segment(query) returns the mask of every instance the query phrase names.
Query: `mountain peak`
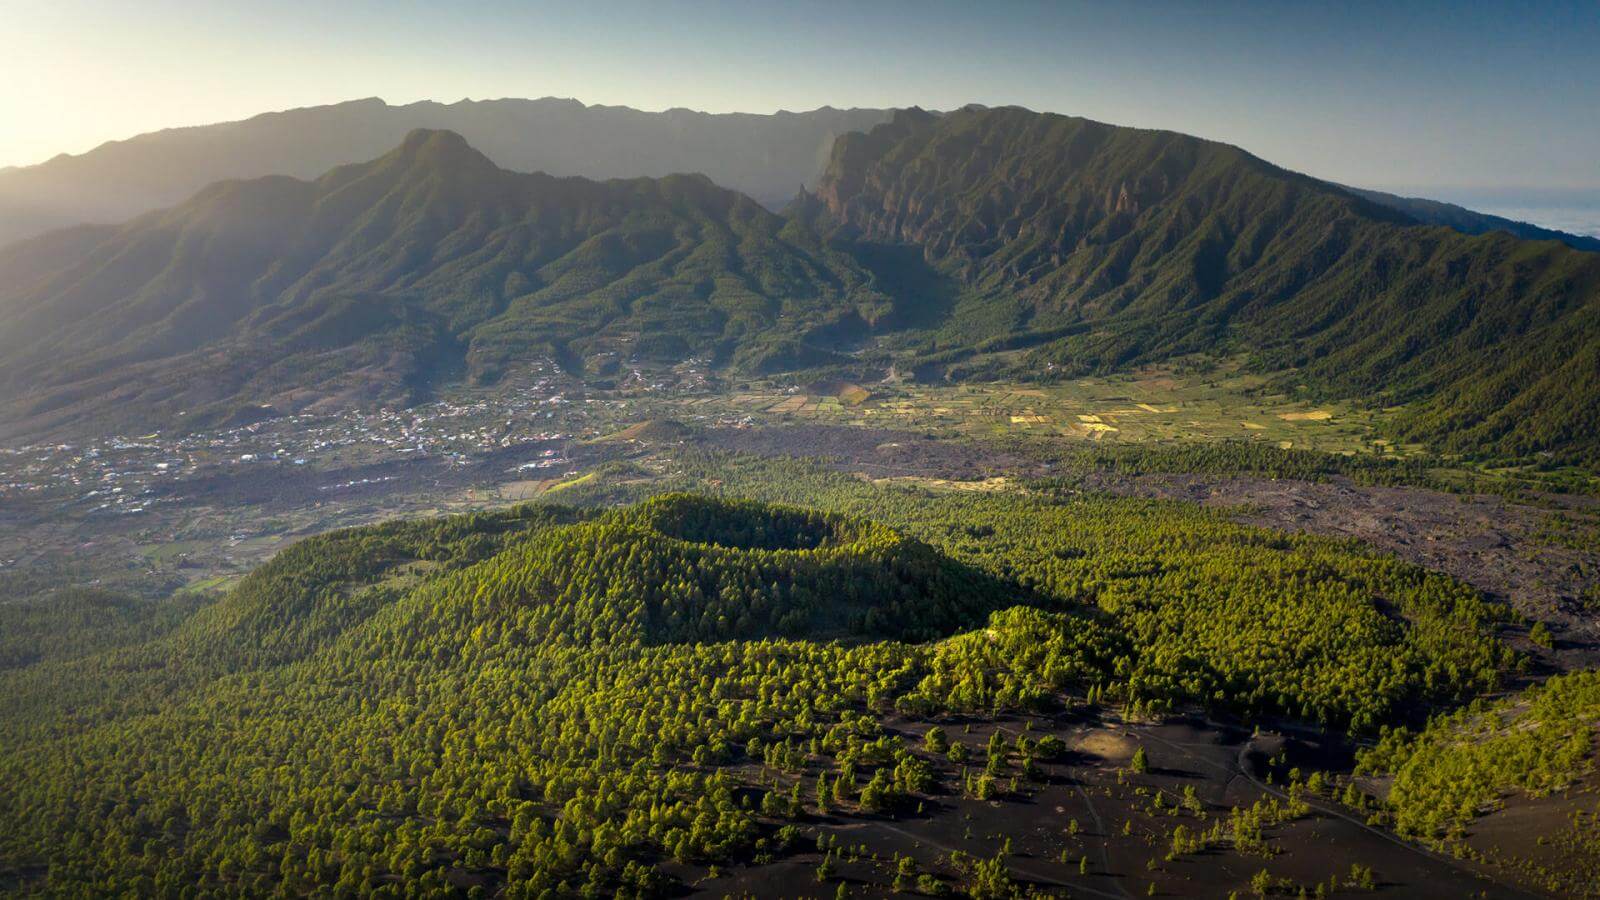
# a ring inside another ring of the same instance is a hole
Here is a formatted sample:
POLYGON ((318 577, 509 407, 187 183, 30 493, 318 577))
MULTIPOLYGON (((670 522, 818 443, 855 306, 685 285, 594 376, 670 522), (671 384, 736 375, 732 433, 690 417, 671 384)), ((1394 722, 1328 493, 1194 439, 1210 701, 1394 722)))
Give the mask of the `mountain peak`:
POLYGON ((403 171, 418 175, 442 174, 454 177, 465 176, 482 177, 500 173, 500 167, 468 143, 462 135, 452 130, 419 128, 408 133, 399 146, 379 160, 377 165, 392 171, 403 171))
POLYGON ((488 162, 487 158, 470 146, 464 137, 457 132, 445 129, 416 128, 408 133, 398 149, 400 153, 420 159, 450 160, 476 156, 488 162))

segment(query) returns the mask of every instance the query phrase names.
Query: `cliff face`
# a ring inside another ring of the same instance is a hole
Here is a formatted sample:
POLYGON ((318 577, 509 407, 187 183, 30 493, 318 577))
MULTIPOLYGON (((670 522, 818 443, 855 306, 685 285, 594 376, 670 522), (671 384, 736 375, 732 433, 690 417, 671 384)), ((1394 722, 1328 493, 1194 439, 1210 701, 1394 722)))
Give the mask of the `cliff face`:
POLYGON ((817 182, 816 194, 834 215, 843 218, 850 203, 865 191, 881 195, 890 187, 884 172, 887 167, 877 164, 901 142, 931 126, 938 119, 938 115, 916 108, 895 111, 890 121, 869 130, 843 134, 835 141, 826 166, 817 182))
POLYGON ((933 257, 981 267, 986 259, 1031 281, 1044 279, 1074 252, 1111 245, 1151 225, 1160 227, 1154 239, 1168 248, 1207 216, 1221 217, 1233 231, 1251 228, 1250 217, 1282 206, 1319 205, 1378 221, 1408 221, 1403 216, 1274 167, 1234 147, 1172 133, 1113 127, 1083 119, 1031 113, 1027 110, 970 108, 939 116, 909 109, 871 132, 841 137, 815 193, 836 220, 867 240, 918 243, 933 257))

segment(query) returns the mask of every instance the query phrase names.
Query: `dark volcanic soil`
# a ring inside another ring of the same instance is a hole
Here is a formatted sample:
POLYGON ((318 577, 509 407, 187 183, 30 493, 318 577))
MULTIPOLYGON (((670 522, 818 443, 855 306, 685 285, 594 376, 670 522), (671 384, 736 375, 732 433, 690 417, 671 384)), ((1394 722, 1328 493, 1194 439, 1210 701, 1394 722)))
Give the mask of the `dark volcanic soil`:
MULTIPOLYGON (((832 897, 842 882, 850 896, 890 897, 895 855, 913 857, 919 872, 935 874, 953 886, 967 881, 949 862, 952 851, 987 860, 1003 852, 1007 871, 1020 885, 1052 895, 1099 898, 1252 896, 1250 878, 1263 869, 1294 884, 1287 894, 1347 876, 1352 861, 1371 867, 1385 896, 1509 898, 1535 896, 1486 880, 1477 868, 1412 846, 1367 826, 1334 804, 1318 800, 1309 815, 1267 829, 1267 852, 1244 852, 1225 845, 1169 858, 1170 834, 1177 825, 1201 831, 1233 809, 1282 795, 1254 770, 1262 756, 1279 748, 1282 738, 1251 739, 1249 733, 1195 721, 1131 727, 1117 722, 1030 719, 1031 734, 1058 734, 1070 749, 1064 759, 1042 765, 1043 777, 986 801, 944 792, 922 800, 922 810, 905 809, 894 815, 843 813, 805 817, 802 833, 832 835, 849 853, 832 878, 820 883, 815 873, 822 856, 807 842, 766 865, 737 867, 710 879, 704 870, 680 873, 703 896, 832 897), (1204 811, 1177 814, 1170 811, 1186 788, 1192 788, 1204 811), (1144 747, 1151 766, 1146 775, 1123 772, 1135 747, 1144 747), (1165 798, 1164 812, 1153 809, 1155 791, 1165 798)), ((997 727, 1014 737, 1025 720, 1008 720, 998 724, 945 725, 951 736, 977 754, 997 727)), ((954 784, 960 777, 950 764, 922 752, 954 784)), ((915 741, 929 723, 903 722, 903 736, 915 741)), ((1339 889, 1332 896, 1361 896, 1361 892, 1339 889)))

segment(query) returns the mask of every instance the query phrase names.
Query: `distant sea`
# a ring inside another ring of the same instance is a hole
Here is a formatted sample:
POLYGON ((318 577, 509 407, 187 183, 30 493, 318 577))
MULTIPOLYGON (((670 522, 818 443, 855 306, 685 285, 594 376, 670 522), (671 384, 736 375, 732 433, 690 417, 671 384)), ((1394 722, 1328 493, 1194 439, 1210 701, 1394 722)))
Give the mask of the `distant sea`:
POLYGON ((1590 236, 1600 238, 1600 206, 1560 206, 1556 207, 1502 206, 1479 205, 1471 207, 1481 212, 1574 234, 1590 236))
POLYGON ((1437 195, 1424 193, 1419 196, 1431 196, 1481 212, 1575 234, 1600 237, 1600 188, 1571 188, 1507 187, 1503 188, 1437 188, 1437 195))
POLYGON ((1600 238, 1600 188, 1498 187, 1422 186, 1397 186, 1378 188, 1405 197, 1419 197, 1455 204, 1471 210, 1569 233, 1600 238))

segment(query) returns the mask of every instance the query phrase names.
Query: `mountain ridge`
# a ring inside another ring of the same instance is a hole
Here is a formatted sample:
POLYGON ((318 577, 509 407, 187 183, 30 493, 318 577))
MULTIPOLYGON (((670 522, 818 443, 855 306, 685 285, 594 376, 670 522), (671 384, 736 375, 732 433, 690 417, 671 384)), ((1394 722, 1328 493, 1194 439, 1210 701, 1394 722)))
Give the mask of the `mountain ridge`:
POLYGON ((661 176, 680 171, 703 171, 716 181, 774 207, 791 199, 797 187, 817 175, 834 135, 874 124, 887 116, 886 110, 824 108, 801 112, 712 114, 679 109, 652 112, 549 98, 391 104, 375 98, 265 113, 243 120, 162 130, 104 143, 80 155, 63 154, 36 165, 0 170, 0 246, 54 229, 84 223, 115 223, 181 202, 208 183, 277 174, 312 179, 337 166, 366 160, 385 152, 416 127, 457 131, 503 168, 595 178, 661 176))
POLYGON ((1283 391, 1403 409, 1386 424, 1393 436, 1455 454, 1585 461, 1600 455, 1600 387, 1589 389, 1600 348, 1600 256, 1497 231, 1469 237, 1215 141, 1010 108, 969 107, 949 114, 906 109, 870 132, 842 135, 822 176, 782 217, 702 174, 603 181, 504 170, 455 132, 415 129, 385 155, 304 181, 282 176, 213 184, 182 205, 117 226, 73 228, 0 250, 0 426, 13 435, 49 432, 81 422, 166 421, 197 409, 190 426, 306 409, 413 401, 456 377, 490 383, 511 369, 557 363, 569 370, 701 359, 713 368, 760 374, 836 367, 864 377, 891 369, 933 379, 1066 377, 1199 356, 1245 355, 1283 391))
POLYGON ((40 238, 0 253, 0 386, 8 396, 7 419, 46 426, 122 405, 151 412, 266 403, 292 410, 333 396, 401 401, 448 370, 491 381, 508 363, 613 352, 661 359, 740 354, 740 363, 759 368, 769 348, 804 353, 806 328, 869 315, 875 297, 849 264, 750 199, 697 175, 595 181, 504 171, 453 133, 418 130, 388 154, 368 163, 336 168, 312 183, 281 176, 214 184, 181 206, 116 227, 91 227, 40 238), (774 329, 780 314, 791 316, 781 333, 774 329))
MULTIPOLYGON (((104 142, 80 154, 62 153, 35 165, 0 167, 0 246, 60 228, 87 223, 116 223, 181 202, 207 184, 220 180, 282 174, 310 180, 337 166, 373 158, 390 148, 414 126, 458 131, 503 168, 594 178, 661 176, 680 171, 699 171, 775 210, 792 200, 798 188, 812 187, 829 157, 833 137, 886 122, 895 110, 822 106, 814 110, 761 113, 708 113, 679 107, 658 111, 585 103, 572 98, 462 100, 450 103, 427 100, 392 105, 374 96, 332 104, 266 112, 241 120, 169 128, 104 142)), ((1600 240, 1543 228, 1442 203, 1356 188, 1345 188, 1425 222, 1448 225, 1470 233, 1504 229, 1521 237, 1560 240, 1579 249, 1600 250, 1600 240)))
POLYGON ((1553 242, 1524 242, 1500 231, 1474 237, 1427 224, 1350 191, 1274 166, 1235 147, 1168 132, 1131 129, 1015 108, 903 115, 868 134, 842 137, 815 194, 841 232, 853 240, 920 247, 927 262, 965 285, 946 325, 921 347, 922 368, 937 377, 972 377, 996 370, 974 361, 985 344, 1035 347, 1019 371, 1104 372, 1196 353, 1249 353, 1263 371, 1292 372, 1281 386, 1380 405, 1412 404, 1396 424, 1397 435, 1454 452, 1525 455, 1600 451, 1594 396, 1588 389, 1600 347, 1600 257, 1553 242))

